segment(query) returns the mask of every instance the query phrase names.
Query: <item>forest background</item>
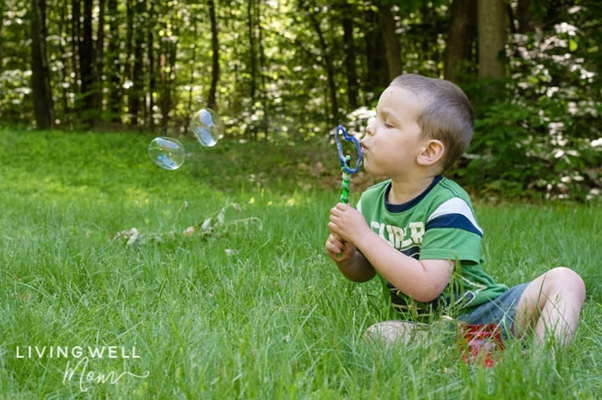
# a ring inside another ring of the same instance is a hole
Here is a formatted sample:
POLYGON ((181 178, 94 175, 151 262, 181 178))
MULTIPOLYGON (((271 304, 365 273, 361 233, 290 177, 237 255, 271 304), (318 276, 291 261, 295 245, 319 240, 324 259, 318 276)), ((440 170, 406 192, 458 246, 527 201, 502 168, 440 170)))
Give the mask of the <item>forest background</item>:
POLYGON ((310 141, 316 151, 331 140, 334 126, 344 124, 353 132, 360 131, 371 114, 380 93, 394 77, 406 71, 448 79, 462 86, 474 104, 477 132, 469 152, 449 175, 472 190, 491 196, 591 200, 599 198, 602 185, 602 139, 601 106, 602 80, 597 72, 602 64, 602 4, 595 0, 408 0, 336 1, 298 0, 70 0, 5 0, 0 3, 0 123, 16 128, 73 131, 150 133, 178 137, 187 133, 190 115, 202 106, 213 108, 225 119, 227 141, 264 143, 265 147, 277 144, 284 155, 296 145, 310 141))

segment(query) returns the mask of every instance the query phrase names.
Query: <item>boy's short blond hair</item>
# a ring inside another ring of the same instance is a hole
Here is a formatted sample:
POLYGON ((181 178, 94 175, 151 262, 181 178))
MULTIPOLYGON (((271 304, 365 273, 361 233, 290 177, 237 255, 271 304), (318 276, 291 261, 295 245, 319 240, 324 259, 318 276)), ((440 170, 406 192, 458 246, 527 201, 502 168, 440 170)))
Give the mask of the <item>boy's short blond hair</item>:
POLYGON ((469 147, 473 134, 474 126, 472 106, 464 92, 452 82, 440 79, 436 79, 414 74, 403 74, 394 79, 391 84, 400 86, 412 92, 424 102, 425 106, 418 116, 417 121, 422 130, 421 135, 426 138, 439 140, 444 144, 443 165, 443 170, 452 166, 456 160, 462 156, 469 147))

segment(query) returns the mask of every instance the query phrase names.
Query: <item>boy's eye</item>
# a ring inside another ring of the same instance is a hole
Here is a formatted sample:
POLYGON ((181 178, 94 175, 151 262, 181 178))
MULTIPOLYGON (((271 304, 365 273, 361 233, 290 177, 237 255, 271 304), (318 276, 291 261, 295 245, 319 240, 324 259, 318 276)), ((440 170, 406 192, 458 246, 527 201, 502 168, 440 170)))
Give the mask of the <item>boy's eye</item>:
POLYGON ((386 121, 385 122, 384 124, 386 128, 393 128, 393 125, 391 124, 386 121))

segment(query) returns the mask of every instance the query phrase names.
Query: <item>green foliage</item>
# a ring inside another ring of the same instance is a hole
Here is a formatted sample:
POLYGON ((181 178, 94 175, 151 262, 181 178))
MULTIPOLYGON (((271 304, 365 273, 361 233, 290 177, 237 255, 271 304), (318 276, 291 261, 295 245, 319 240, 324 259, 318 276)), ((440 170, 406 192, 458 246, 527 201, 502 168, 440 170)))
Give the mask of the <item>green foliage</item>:
POLYGON ((464 160, 456 174, 472 186, 497 195, 514 197, 518 196, 584 200, 598 197, 602 186, 601 171, 602 159, 602 127, 600 123, 602 104, 598 95, 602 86, 602 79, 594 73, 583 52, 575 52, 577 42, 583 39, 577 29, 566 23, 556 24, 554 31, 529 35, 516 35, 514 45, 507 47, 512 80, 494 86, 489 82, 481 82, 466 89, 475 105, 475 133, 468 160, 464 160))

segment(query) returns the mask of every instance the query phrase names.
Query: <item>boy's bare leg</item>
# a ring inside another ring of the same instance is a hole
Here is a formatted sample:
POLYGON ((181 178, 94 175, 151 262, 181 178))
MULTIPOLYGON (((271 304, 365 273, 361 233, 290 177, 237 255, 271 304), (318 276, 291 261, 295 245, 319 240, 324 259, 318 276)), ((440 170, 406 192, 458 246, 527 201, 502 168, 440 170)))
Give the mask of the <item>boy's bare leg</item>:
POLYGON ((585 297, 585 285, 580 276, 569 268, 559 267, 551 270, 537 278, 529 284, 522 295, 517 307, 513 329, 514 334, 518 337, 522 337, 530 329, 534 329, 536 344, 543 344, 547 338, 552 338, 558 343, 565 346, 569 345, 572 341, 577 328, 580 313, 585 297))

